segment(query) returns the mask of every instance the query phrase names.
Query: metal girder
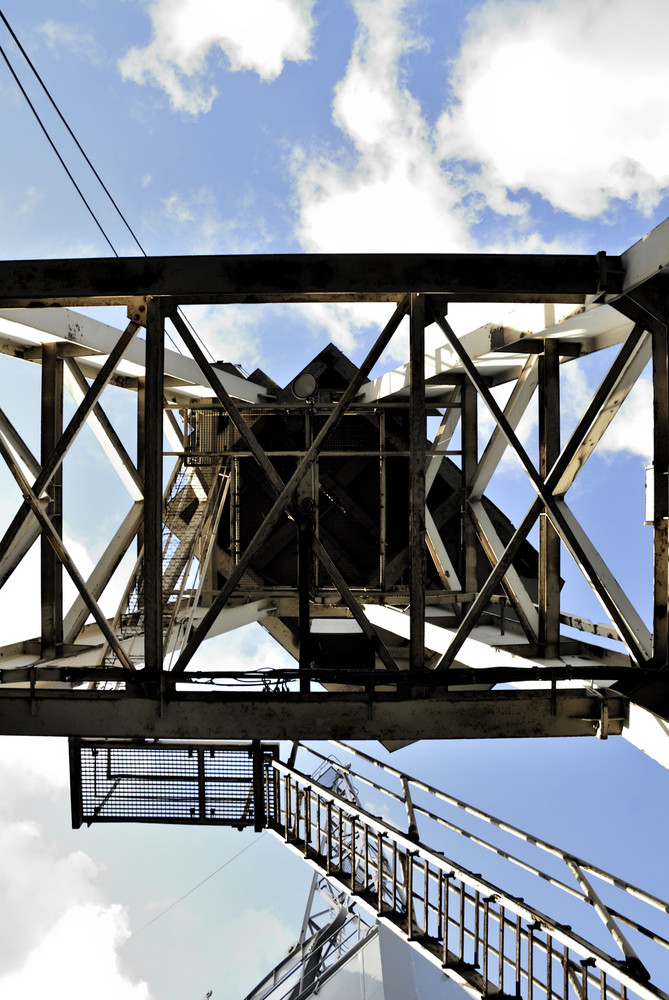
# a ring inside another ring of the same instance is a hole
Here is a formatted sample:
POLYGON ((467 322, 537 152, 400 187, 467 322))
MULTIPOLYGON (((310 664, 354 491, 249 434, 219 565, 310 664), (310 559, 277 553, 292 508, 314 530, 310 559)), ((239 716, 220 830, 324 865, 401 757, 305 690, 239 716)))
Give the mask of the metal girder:
MULTIPOLYGON (((42 331, 57 339, 61 356, 77 357, 79 366, 87 378, 94 379, 106 355, 110 354, 118 340, 118 330, 91 317, 62 308, 40 308, 39 310, 23 309, 0 309, 0 354, 29 358, 42 331)), ((203 380, 201 371, 194 360, 167 348, 164 355, 165 373, 165 395, 172 401, 186 401, 211 394, 203 380)), ((127 388, 136 388, 137 368, 144 369, 146 360, 144 340, 136 338, 126 347, 122 362, 118 367, 119 379, 127 388)), ((217 373, 230 395, 237 399, 251 403, 259 402, 266 391, 265 387, 217 367, 217 373)))
POLYGON ((150 299, 147 307, 145 409, 143 425, 142 464, 144 503, 144 522, 143 555, 145 659, 159 674, 163 668, 162 583, 163 474, 163 388, 165 307, 161 299, 150 299))
MULTIPOLYGON (((351 738, 382 739, 443 739, 596 736, 600 725, 601 699, 586 690, 559 691, 554 698, 550 691, 451 692, 447 698, 397 699, 380 693, 372 704, 366 694, 332 692, 295 695, 226 692, 182 693, 178 699, 162 702, 124 692, 48 690, 25 691, 0 688, 0 730, 3 734, 104 736, 125 738, 146 734, 165 739, 228 739, 296 739, 299 733, 307 739, 351 738)), ((612 734, 621 732, 626 715, 626 699, 622 696, 612 698, 609 720, 612 734)))
POLYGON ((411 298, 410 333, 410 459, 409 464, 410 488, 409 506, 410 584, 410 612, 411 622, 410 645, 410 660, 412 669, 423 669, 425 654, 424 646, 426 551, 424 542, 426 526, 425 514, 426 498, 425 466, 426 460, 426 413, 424 380, 425 328, 426 314, 424 296, 413 294, 411 298))
MULTIPOLYGON (((283 254, 279 255, 164 257, 0 262, 0 304, 3 308, 49 306, 124 304, 132 296, 170 296, 182 303, 345 301, 399 301, 408 289, 470 301, 580 302, 601 289, 602 260, 597 255, 463 254, 283 254)), ((608 257, 608 272, 612 286, 620 286, 621 262, 619 257, 608 257)))

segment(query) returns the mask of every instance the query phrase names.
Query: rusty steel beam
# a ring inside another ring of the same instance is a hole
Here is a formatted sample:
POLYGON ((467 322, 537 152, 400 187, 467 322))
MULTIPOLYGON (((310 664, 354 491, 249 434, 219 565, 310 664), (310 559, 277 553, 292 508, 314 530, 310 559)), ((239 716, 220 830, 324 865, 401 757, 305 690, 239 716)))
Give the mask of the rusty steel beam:
POLYGON ((653 469, 653 666, 666 668, 669 657, 669 445, 669 355, 666 327, 664 333, 654 332, 652 339, 653 371, 653 434, 654 440, 653 469))
MULTIPOLYGON (((539 572, 538 587, 539 641, 542 647, 544 658, 551 659, 559 657, 560 641, 560 564, 561 544, 559 536, 550 520, 549 512, 545 509, 539 517, 539 572)), ((546 338, 539 364, 539 474, 545 479, 560 455, 560 342, 546 338)))
POLYGON ((425 601, 426 555, 425 537, 426 525, 426 418, 425 383, 425 297, 415 293, 411 298, 410 329, 410 414, 409 507, 410 587, 410 663, 412 669, 422 669, 425 661, 425 601))
MULTIPOLYGON (((601 725, 601 698, 587 689, 502 691, 452 692, 444 697, 406 699, 380 693, 372 704, 367 693, 328 692, 306 695, 250 692, 180 692, 178 700, 165 702, 157 713, 155 701, 127 691, 59 691, 0 688, 0 731, 8 735, 74 736, 132 738, 145 732, 158 739, 330 739, 359 738, 362 732, 366 739, 462 739, 597 736, 601 725)), ((627 716, 627 699, 616 694, 608 699, 608 735, 620 735, 627 716)))
MULTIPOLYGON (((40 541, 41 626, 42 657, 49 658, 55 656, 63 640, 63 584, 62 565, 46 535, 42 534, 40 541)), ((63 417, 63 363, 57 352, 57 343, 42 344, 40 447, 40 455, 42 466, 46 463, 55 448, 62 433, 63 417)), ((49 500, 47 512, 55 532, 62 538, 63 517, 62 496, 62 465, 55 471, 48 488, 49 500)))
MULTIPOLYGON (((454 301, 580 302, 601 290, 602 256, 591 254, 384 254, 300 254, 150 257, 8 261, 0 262, 0 306, 5 308, 46 306, 127 304, 128 299, 140 296, 169 296, 183 303, 338 301, 398 301, 408 290, 447 295, 454 301)), ((621 258, 607 257, 607 272, 611 293, 622 290, 621 258)))
POLYGON ((468 502, 470 492, 469 483, 473 477, 478 464, 478 404, 476 388, 467 382, 461 389, 461 444, 462 450, 461 473, 461 532, 460 537, 461 559, 460 578, 465 591, 473 592, 477 591, 477 558, 476 529, 469 515, 468 502))
POLYGON ((165 309, 160 299, 150 299, 147 306, 145 400, 143 456, 144 527, 143 572, 144 594, 144 637, 146 662, 153 664, 159 673, 163 665, 162 592, 163 469, 163 394, 165 309))

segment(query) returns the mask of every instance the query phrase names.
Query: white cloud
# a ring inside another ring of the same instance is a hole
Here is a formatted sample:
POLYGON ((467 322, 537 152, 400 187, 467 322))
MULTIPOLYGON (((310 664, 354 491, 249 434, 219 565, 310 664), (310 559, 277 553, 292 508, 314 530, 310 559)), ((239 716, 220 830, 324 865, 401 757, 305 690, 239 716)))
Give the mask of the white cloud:
POLYGON ((0 786, 3 790, 0 806, 0 816, 16 809, 18 803, 31 796, 54 797, 69 786, 69 775, 67 740, 44 737, 16 737, 3 735, 0 739, 0 786))
POLYGON ((0 852, 7 861, 0 870, 0 995, 35 1000, 48 996, 86 1000, 93 995, 110 1000, 150 1000, 146 983, 133 983, 117 964, 116 952, 129 935, 126 911, 120 906, 109 902, 99 883, 101 866, 83 851, 65 852, 36 820, 24 818, 34 811, 34 802, 65 795, 68 778, 67 742, 63 740, 3 737, 0 741, 0 852))
MULTIPOLYGON (((610 460, 616 454, 622 452, 638 456, 649 464, 652 460, 653 442, 652 382, 648 376, 641 376, 633 387, 595 449, 594 455, 610 460)), ((581 416, 597 388, 590 385, 584 372, 573 362, 562 366, 562 410, 572 428, 581 416)))
POLYGON ((408 51, 422 44, 409 31, 405 16, 406 0, 356 0, 354 6, 359 24, 347 70, 334 92, 333 121, 353 147, 353 152, 294 148, 291 164, 296 190, 298 214, 296 234, 305 250, 331 252, 436 251, 473 249, 466 213, 460 204, 462 191, 448 171, 440 165, 432 137, 419 104, 402 80, 401 61, 408 51))
POLYGON ((208 60, 212 54, 223 52, 232 71, 252 70, 263 80, 273 80, 280 75, 286 61, 300 62, 309 58, 313 27, 312 0, 246 0, 242 3, 220 3, 215 0, 154 0, 150 9, 153 31, 152 41, 145 48, 134 47, 121 59, 120 68, 123 77, 141 84, 150 83, 164 89, 174 110, 196 116, 209 111, 217 94, 217 89, 210 79, 208 60))
POLYGON ((48 933, 44 935, 18 970, 0 976, 0 988, 5 996, 20 997, 24 1000, 41 1000, 45 997, 66 997, 70 1000, 88 1000, 93 996, 98 1000, 151 1000, 146 982, 133 983, 125 976, 118 963, 117 949, 129 936, 126 916, 120 906, 104 907, 88 903, 70 907, 48 933))
POLYGON ((190 253, 205 254, 236 253, 259 253, 268 241, 268 230, 264 219, 258 211, 253 194, 248 194, 238 199, 236 213, 226 219, 221 215, 216 196, 210 187, 204 186, 198 190, 186 195, 179 192, 173 192, 162 200, 162 213, 147 215, 147 224, 156 230, 165 228, 165 222, 173 230, 181 251, 187 243, 190 253))
POLYGON ((261 670, 280 667, 295 667, 295 661, 275 640, 267 635, 258 624, 252 624, 207 640, 196 653, 193 662, 193 669, 214 669, 236 671, 261 670))
POLYGON ((236 915, 234 919, 223 921, 220 930, 220 939, 225 942, 225 953, 234 957, 234 966, 227 970, 229 995, 242 995, 252 988, 283 956, 294 940, 294 930, 281 921, 269 906, 261 909, 249 908, 236 915))
POLYGON ((445 159, 461 158, 481 167, 480 188, 496 211, 518 211, 517 205, 506 201, 506 194, 526 188, 547 198, 556 208, 585 219, 603 213, 615 198, 635 202, 647 214, 655 207, 669 184, 666 150, 669 139, 669 68, 665 53, 665 39, 669 30, 669 6, 661 0, 640 0, 632 6, 627 0, 555 0, 551 2, 491 0, 471 12, 464 41, 453 67, 452 84, 457 103, 444 113, 439 124, 439 154, 445 159))
MULTIPOLYGON (((294 147, 290 162, 294 183, 297 213, 296 236, 306 252, 463 252, 481 250, 471 232, 477 209, 469 199, 471 181, 444 161, 435 133, 406 83, 403 69, 405 58, 423 47, 423 42, 412 33, 408 17, 412 0, 356 0, 354 7, 359 22, 350 62, 334 93, 333 120, 348 145, 341 149, 294 147)), ((351 351, 362 336, 380 328, 391 313, 388 306, 343 305, 336 307, 310 307, 309 317, 326 328, 333 341, 345 351, 351 351)), ((488 245, 486 250, 531 252, 567 250, 565 245, 547 244, 523 220, 505 245, 488 245)), ((459 332, 464 332, 490 320, 495 306, 479 307, 453 307, 459 332)), ((387 356, 404 361, 403 339, 398 337, 387 356)))
POLYGON ((56 55, 71 54, 84 57, 95 65, 101 65, 103 50, 90 31, 84 31, 80 25, 63 23, 49 19, 41 26, 40 31, 50 51, 56 55))
POLYGON ((227 305, 223 307, 209 306, 189 306, 183 311, 192 322, 198 334, 216 360, 239 364, 249 373, 258 365, 261 357, 261 346, 258 328, 262 318, 261 313, 252 306, 227 305))
MULTIPOLYGON (((409 31, 405 17, 406 0, 355 0, 358 28, 346 73, 335 89, 332 120, 353 147, 353 153, 295 146, 289 163, 294 180, 297 212, 296 235, 304 250, 311 252, 419 252, 473 249, 466 213, 459 204, 462 193, 439 163, 433 141, 419 104, 402 81, 401 60, 406 51, 422 45, 409 31)), ((353 350, 361 336, 380 329, 393 311, 390 305, 311 306, 304 314, 315 325, 323 325, 332 339, 344 352, 353 350)))

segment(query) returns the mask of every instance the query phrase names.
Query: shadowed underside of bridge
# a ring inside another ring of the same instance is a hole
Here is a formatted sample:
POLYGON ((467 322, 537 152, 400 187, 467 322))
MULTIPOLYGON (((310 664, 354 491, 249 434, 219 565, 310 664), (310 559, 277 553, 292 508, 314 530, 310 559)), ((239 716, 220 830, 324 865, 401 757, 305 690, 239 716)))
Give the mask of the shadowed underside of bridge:
POLYGON ((416 739, 624 734, 662 760, 667 716, 669 447, 667 339, 668 223, 621 255, 339 255, 0 262, 0 371, 10 380, 15 358, 41 367, 39 401, 15 418, 0 410, 0 456, 17 486, 17 510, 0 539, 0 585, 11 588, 15 569, 38 544, 40 631, 0 649, 0 732, 181 739, 378 738, 391 744, 416 739), (615 579, 604 546, 595 544, 570 507, 568 493, 637 380, 651 366, 654 419, 650 514, 653 536, 653 609, 650 629, 624 579, 615 579), (281 304, 281 336, 290 336, 290 306, 313 303, 386 302, 387 322, 359 368, 330 345, 281 387, 266 373, 208 361, 180 310, 181 305, 281 304), (114 525, 94 570, 85 579, 66 543, 68 488, 89 493, 91 509, 105 509, 99 484, 70 460, 83 426, 90 426, 129 494, 129 504, 99 520, 114 525), (294 665, 245 669, 200 658, 205 640, 257 621, 294 659, 294 665), (449 302, 544 303, 545 325, 529 331, 491 323, 456 337, 447 314, 449 302), (560 370, 601 353, 602 378, 566 440, 560 434, 560 370), (507 455, 513 455, 529 488, 527 509, 504 510, 489 498, 491 478, 503 479, 507 455), (580 574, 604 611, 598 624, 560 600, 565 573, 580 574), (408 334, 409 363, 378 376, 379 360, 396 332, 408 334), (122 331, 72 309, 123 305, 128 323, 122 331), (522 444, 517 425, 529 414, 537 421, 534 441, 522 444), (128 568, 113 615, 106 609, 120 566, 128 568), (75 584, 74 603, 64 607, 63 577, 75 584), (66 390, 75 399, 72 417, 63 418, 66 390), (165 348, 165 333, 182 345, 184 354, 165 348), (557 323, 554 304, 572 307, 557 323))

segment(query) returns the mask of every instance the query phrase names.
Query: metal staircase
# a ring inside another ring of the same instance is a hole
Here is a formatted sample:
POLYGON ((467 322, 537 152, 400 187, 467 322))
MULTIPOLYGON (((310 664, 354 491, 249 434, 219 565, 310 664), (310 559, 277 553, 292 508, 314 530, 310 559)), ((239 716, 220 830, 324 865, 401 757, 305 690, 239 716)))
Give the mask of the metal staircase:
POLYGON ((403 802, 407 809, 408 833, 342 797, 336 790, 280 761, 273 761, 276 780, 273 815, 268 816, 268 828, 377 918, 395 930, 473 996, 551 1000, 624 1000, 628 997, 664 999, 668 994, 653 983, 669 976, 669 940, 628 914, 605 904, 590 880, 597 880, 628 899, 641 903, 651 918, 669 912, 667 903, 611 874, 420 782, 360 755, 375 770, 393 774, 402 784, 402 793, 383 788, 376 779, 356 773, 355 780, 365 782, 386 809, 403 802), (419 838, 418 819, 434 828, 448 829, 534 877, 535 898, 550 900, 556 892, 570 902, 566 909, 574 924, 566 924, 441 853, 419 838), (433 811, 441 803, 450 805, 563 862, 574 877, 575 887, 552 874, 548 865, 538 866, 456 825, 433 811), (604 935, 595 932, 587 938, 575 928, 594 911, 600 917, 604 935), (425 791, 434 804, 428 809, 412 801, 412 789, 425 791), (643 960, 631 941, 632 936, 644 942, 643 960), (606 939, 620 950, 619 957, 607 951, 606 939))
POLYGON ((626 880, 344 744, 334 745, 357 758, 355 770, 305 744, 295 744, 288 761, 279 760, 278 745, 143 741, 71 741, 74 823, 129 821, 265 827, 316 869, 319 891, 327 904, 319 919, 304 921, 298 953, 280 964, 274 980, 253 997, 285 995, 275 987, 302 979, 304 997, 307 978, 312 987, 367 931, 348 917, 360 911, 367 927, 375 922, 389 927, 472 996, 546 1000, 669 1000, 663 988, 669 980, 669 903, 626 880))

